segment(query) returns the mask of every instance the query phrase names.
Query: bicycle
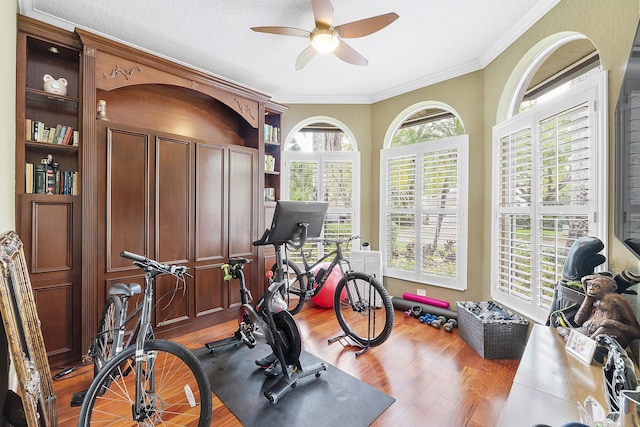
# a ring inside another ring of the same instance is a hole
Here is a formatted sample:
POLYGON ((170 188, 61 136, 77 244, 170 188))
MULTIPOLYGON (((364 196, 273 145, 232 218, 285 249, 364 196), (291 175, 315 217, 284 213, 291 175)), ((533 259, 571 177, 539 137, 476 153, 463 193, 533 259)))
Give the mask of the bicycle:
POLYGON ((375 277, 365 273, 353 271, 349 261, 343 254, 342 246, 360 238, 355 236, 341 240, 323 239, 309 239, 309 241, 321 242, 325 247, 331 245, 336 247, 315 262, 310 263, 301 244, 289 245, 299 252, 303 263, 304 271, 288 257, 284 257, 281 268, 277 262, 272 268, 272 272, 285 281, 284 295, 290 314, 295 315, 300 311, 305 303, 320 292, 333 270, 338 267, 341 277, 334 291, 334 308, 336 316, 344 334, 330 339, 329 344, 347 337, 363 349, 355 355, 360 355, 372 347, 379 346, 387 340, 391 333, 394 321, 394 311, 391 298, 387 291, 375 277), (331 258, 328 268, 315 268, 331 258))
POLYGON ((125 346, 123 337, 124 329, 123 317, 127 311, 118 305, 117 294, 127 298, 142 291, 135 284, 116 286, 108 301, 113 304, 106 307, 101 325, 110 328, 98 333, 99 339, 102 343, 103 357, 94 368, 96 375, 83 399, 77 426, 85 427, 92 424, 131 425, 132 421, 138 425, 154 425, 160 423, 204 427, 210 425, 212 402, 210 382, 199 360, 185 347, 172 341, 154 339, 151 324, 154 278, 161 274, 171 274, 184 286, 188 274, 185 266, 164 264, 124 250, 120 256, 133 260, 133 264, 145 271, 144 296, 136 326, 135 344, 125 346))
MULTIPOLYGON (((144 304, 137 304, 129 315, 129 299, 141 293, 142 287, 137 283, 133 282, 128 284, 116 283, 109 287, 108 294, 98 326, 98 331, 91 344, 87 356, 94 364, 94 379, 101 370, 114 356, 133 343, 140 327, 140 321, 136 322, 130 330, 125 329, 131 323, 133 319, 138 318, 144 304)), ((179 288, 183 290, 183 297, 186 290, 185 286, 176 286, 173 290, 169 290, 157 300, 160 301, 170 294, 172 300, 179 288)), ((148 327, 146 339, 149 340, 154 338, 152 329, 148 327)), ((176 285, 184 281, 179 280, 176 285)))
MULTIPOLYGON (((134 309, 127 317, 129 300, 133 296, 141 293, 141 286, 137 283, 126 284, 117 282, 108 289, 108 297, 103 310, 97 333, 88 352, 88 356, 94 363, 94 379, 106 364, 117 354, 130 345, 135 337, 140 323, 136 321, 125 342, 125 329, 127 324, 138 315, 143 306, 139 304, 134 309)), ((147 339, 153 339, 152 331, 149 329, 147 339)))

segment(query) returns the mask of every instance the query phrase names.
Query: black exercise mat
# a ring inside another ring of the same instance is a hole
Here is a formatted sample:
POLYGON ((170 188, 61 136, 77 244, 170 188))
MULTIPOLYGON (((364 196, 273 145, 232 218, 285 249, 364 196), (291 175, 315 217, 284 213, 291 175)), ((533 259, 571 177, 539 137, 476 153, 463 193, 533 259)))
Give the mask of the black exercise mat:
MULTIPOLYGON (((263 394, 278 379, 268 379, 253 361, 263 357, 271 352, 270 347, 259 343, 253 350, 243 346, 218 350, 212 355, 206 347, 195 351, 210 379, 213 391, 245 427, 298 426, 307 425, 335 427, 345 425, 356 427, 370 425, 396 400, 371 386, 329 364, 327 369, 317 379, 313 374, 299 380, 296 387, 284 394, 276 404, 271 404, 263 394)), ((303 350, 300 358, 303 368, 322 360, 303 350)))

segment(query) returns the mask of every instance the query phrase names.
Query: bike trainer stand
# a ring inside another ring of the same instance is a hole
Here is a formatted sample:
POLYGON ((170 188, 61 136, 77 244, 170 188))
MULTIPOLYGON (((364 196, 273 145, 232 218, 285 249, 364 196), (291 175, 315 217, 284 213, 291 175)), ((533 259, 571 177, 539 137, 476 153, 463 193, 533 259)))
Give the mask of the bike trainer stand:
POLYGON ((341 334, 328 340, 328 345, 332 344, 336 342, 340 342, 343 347, 358 347, 361 349, 355 353, 355 356, 358 357, 366 352, 372 348, 369 344, 364 346, 352 340, 349 336, 345 334, 341 334))

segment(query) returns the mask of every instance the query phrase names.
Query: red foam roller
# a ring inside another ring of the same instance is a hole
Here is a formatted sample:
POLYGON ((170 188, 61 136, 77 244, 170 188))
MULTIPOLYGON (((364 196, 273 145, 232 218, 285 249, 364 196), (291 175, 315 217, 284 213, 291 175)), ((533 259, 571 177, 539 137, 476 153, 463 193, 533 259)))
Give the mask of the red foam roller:
POLYGON ((418 302, 443 308, 449 308, 449 302, 428 297, 409 293, 403 293, 403 297, 404 299, 418 302))

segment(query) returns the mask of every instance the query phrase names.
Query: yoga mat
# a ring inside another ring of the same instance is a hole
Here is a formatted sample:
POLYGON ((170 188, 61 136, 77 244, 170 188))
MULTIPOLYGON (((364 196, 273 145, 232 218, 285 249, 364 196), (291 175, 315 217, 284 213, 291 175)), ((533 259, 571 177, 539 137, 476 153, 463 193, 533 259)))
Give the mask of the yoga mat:
POLYGON ((431 305, 442 308, 449 308, 449 303, 446 301, 431 298, 424 296, 408 293, 403 293, 403 298, 409 300, 419 302, 423 304, 431 305))
MULTIPOLYGON (((276 404, 270 403, 262 393, 278 380, 268 379, 253 361, 271 353, 271 348, 265 344, 259 343, 253 350, 243 346, 217 350, 212 354, 205 348, 193 351, 201 362, 210 379, 212 390, 229 410, 238 418, 244 427, 307 426, 369 426, 396 400, 386 394, 329 364, 327 371, 323 371, 318 379, 313 375, 300 379, 295 388, 284 394, 276 404)), ((303 350, 300 358, 303 368, 322 360, 303 350)))
POLYGON ((448 319, 453 318, 457 320, 458 318, 457 312, 452 310, 438 307, 404 299, 396 297, 392 297, 392 303, 395 308, 404 312, 410 309, 415 306, 421 307, 422 311, 422 315, 427 314, 432 314, 437 316, 442 315, 448 319))

